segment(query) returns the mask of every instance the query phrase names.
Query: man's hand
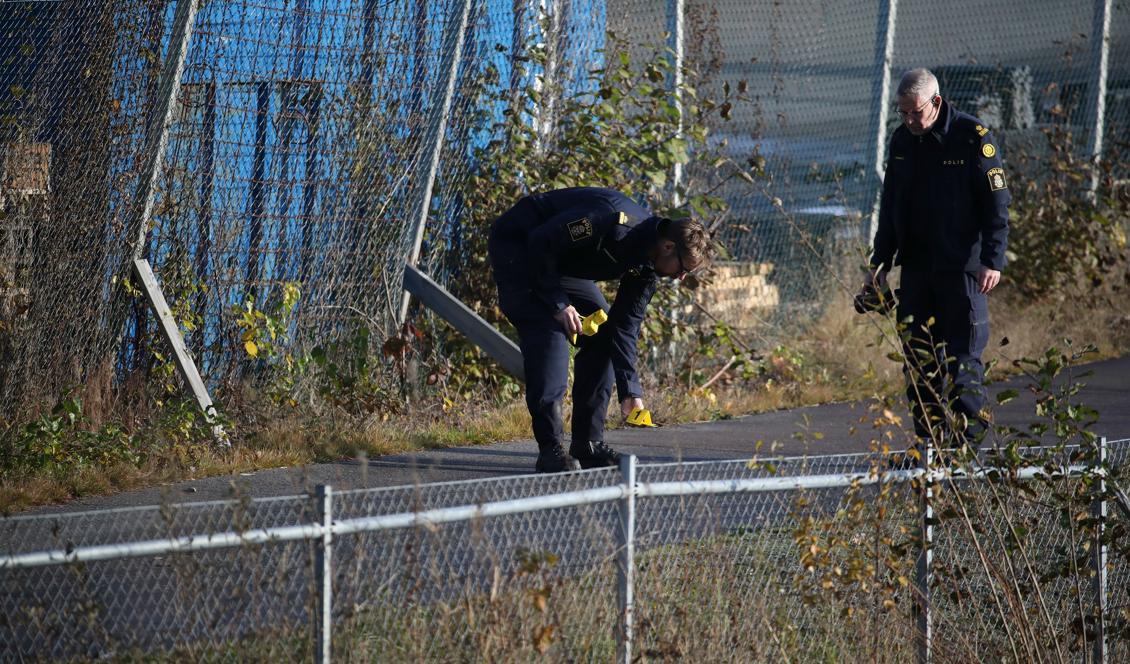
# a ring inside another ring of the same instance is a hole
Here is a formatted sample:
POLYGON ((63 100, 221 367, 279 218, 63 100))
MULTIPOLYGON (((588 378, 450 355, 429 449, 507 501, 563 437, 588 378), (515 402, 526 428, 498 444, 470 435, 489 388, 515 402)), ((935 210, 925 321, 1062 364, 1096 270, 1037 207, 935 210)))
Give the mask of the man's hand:
POLYGON ((856 312, 860 314, 875 312, 885 314, 895 306, 893 294, 887 286, 886 271, 875 269, 869 271, 860 290, 853 299, 853 305, 856 312))
POLYGON ((581 332, 582 328, 582 321, 581 317, 573 306, 569 305, 552 316, 562 327, 567 336, 575 335, 581 332))
POLYGON ((996 270, 983 266, 979 270, 978 280, 979 290, 981 294, 986 294, 990 291, 999 283, 1001 272, 996 270))
POLYGON ((621 407, 622 416, 626 418, 636 409, 643 409, 644 405, 642 399, 638 397, 630 397, 622 400, 620 405, 621 407))

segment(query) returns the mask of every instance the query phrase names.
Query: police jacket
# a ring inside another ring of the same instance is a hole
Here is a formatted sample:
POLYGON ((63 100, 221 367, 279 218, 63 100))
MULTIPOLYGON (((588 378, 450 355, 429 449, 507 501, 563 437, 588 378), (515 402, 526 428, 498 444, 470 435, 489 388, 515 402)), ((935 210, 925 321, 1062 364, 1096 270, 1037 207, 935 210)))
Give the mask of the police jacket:
POLYGON ((561 286, 561 277, 566 276, 596 281, 619 280, 618 290, 609 312, 609 320, 601 329, 610 332, 610 357, 620 398, 643 395, 636 367, 638 336, 647 306, 657 287, 657 278, 649 253, 658 240, 660 219, 618 191, 600 188, 583 187, 563 189, 528 196, 518 204, 530 206, 534 214, 502 216, 492 228, 492 250, 519 253, 525 269, 494 275, 501 289, 530 289, 547 307, 547 313, 556 313, 569 305, 570 301, 561 286))
POLYGON ((879 219, 871 263, 872 269, 900 264, 913 269, 938 271, 945 270, 976 272, 982 265, 999 271, 1004 267, 1008 227, 1008 206, 1011 200, 998 148, 991 133, 977 118, 957 110, 943 100, 934 126, 924 136, 915 136, 903 125, 892 134, 881 198, 879 219))

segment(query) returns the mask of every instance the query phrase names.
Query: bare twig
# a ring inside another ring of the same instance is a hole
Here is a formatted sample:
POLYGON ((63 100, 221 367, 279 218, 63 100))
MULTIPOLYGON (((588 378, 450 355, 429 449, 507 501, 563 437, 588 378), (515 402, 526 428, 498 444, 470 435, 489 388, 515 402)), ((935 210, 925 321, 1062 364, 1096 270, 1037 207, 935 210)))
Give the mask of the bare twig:
POLYGON ((1108 476, 1105 481, 1110 485, 1115 497, 1115 503, 1126 518, 1130 519, 1130 499, 1122 488, 1116 484, 1108 476))
POLYGON ((1006 614, 1000 600, 997 584, 992 582, 995 576, 989 563, 988 558, 976 535, 976 531, 964 501, 959 491, 952 491, 959 506, 962 520, 967 530, 970 534, 973 546, 986 577, 990 581, 989 587, 993 601, 999 615, 1004 632, 1009 642, 1014 661, 1031 661, 1033 653, 1029 651, 1025 660, 1021 660, 1015 639, 1012 630, 1007 628, 1008 622, 1006 614))
MULTIPOLYGON (((1054 624, 1046 605, 1038 578, 1025 547, 1020 546, 1020 538, 1009 512, 997 490, 991 483, 987 483, 992 496, 1002 515, 1009 534, 1016 543, 1027 572, 1032 578, 1038 605, 1049 628, 1053 628, 1054 624)), ((1014 589, 1019 598, 1023 595, 1018 585, 1018 574, 1012 563, 1010 556, 1004 555, 1014 589)), ((1058 639, 1051 639, 1055 647, 1058 661, 1063 662, 1063 654, 1059 645, 1058 639)), ((993 531, 1002 550, 1008 550, 998 531, 994 529, 993 531)), ((1031 638, 1036 639, 1035 631, 1030 628, 1031 638)), ((1026 615, 1021 609, 1020 614, 1024 615, 1027 623, 1026 615)))
POLYGON ((697 389, 701 390, 705 390, 711 386, 715 382, 723 376, 738 359, 737 355, 732 355, 724 366, 705 383, 697 389))
POLYGON ((351 305, 320 305, 315 308, 328 310, 331 309, 348 310, 354 312, 368 323, 372 327, 380 331, 382 336, 386 335, 385 328, 377 319, 363 311, 351 305))

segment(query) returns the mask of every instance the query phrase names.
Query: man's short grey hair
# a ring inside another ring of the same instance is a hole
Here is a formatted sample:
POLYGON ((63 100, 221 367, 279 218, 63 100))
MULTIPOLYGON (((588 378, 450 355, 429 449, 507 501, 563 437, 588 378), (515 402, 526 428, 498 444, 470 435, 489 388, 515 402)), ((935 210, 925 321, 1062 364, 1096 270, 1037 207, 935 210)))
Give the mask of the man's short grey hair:
POLYGON ((938 80, 932 72, 924 68, 917 68, 904 72, 896 92, 899 97, 912 97, 918 99, 932 99, 935 94, 940 94, 940 90, 938 80))

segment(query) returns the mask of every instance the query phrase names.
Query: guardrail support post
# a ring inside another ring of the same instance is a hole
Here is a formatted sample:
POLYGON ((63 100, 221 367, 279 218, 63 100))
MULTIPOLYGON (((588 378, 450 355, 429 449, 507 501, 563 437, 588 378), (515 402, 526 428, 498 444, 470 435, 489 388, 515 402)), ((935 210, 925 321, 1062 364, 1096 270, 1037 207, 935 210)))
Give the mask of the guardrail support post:
POLYGON ((317 617, 317 646, 316 661, 327 664, 331 661, 332 619, 332 515, 332 490, 330 485, 317 485, 316 490, 317 506, 319 522, 322 527, 322 536, 317 551, 315 563, 315 587, 318 594, 316 603, 317 617))
POLYGON ((622 455, 620 462, 620 470, 625 493, 620 505, 620 514, 621 522, 619 548, 619 596, 620 622, 618 633, 618 654, 617 661, 627 664, 631 664, 632 660, 634 584, 634 542, 635 520, 636 472, 637 458, 633 455, 622 455))
POLYGON ((920 500, 920 546, 917 564, 916 582, 917 588, 914 607, 916 621, 918 644, 918 663, 929 664, 932 660, 932 623, 930 614, 933 546, 933 528, 934 518, 932 505, 934 478, 934 444, 932 440, 927 440, 924 446, 921 463, 925 470, 921 477, 920 500))
POLYGON ((1092 507, 1092 515, 1096 522, 1095 540, 1092 552, 1092 564, 1094 569, 1093 584, 1096 606, 1092 660, 1095 664, 1104 664, 1108 661, 1107 642, 1105 631, 1105 621, 1107 610, 1107 575, 1108 551, 1104 539, 1106 523, 1108 515, 1108 506, 1105 498, 1106 488, 1107 439, 1103 437, 1099 440, 1098 461, 1098 468, 1094 469, 1098 480, 1094 490, 1095 497, 1092 507))

